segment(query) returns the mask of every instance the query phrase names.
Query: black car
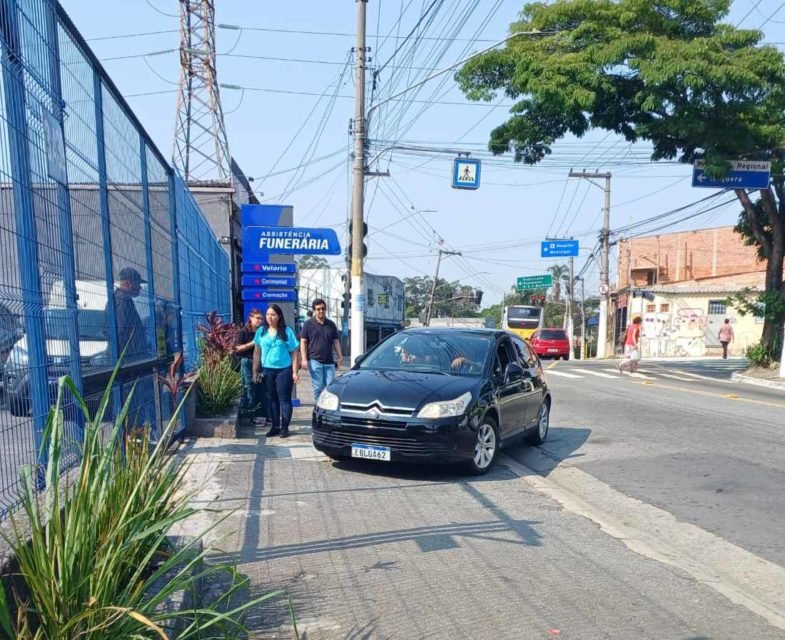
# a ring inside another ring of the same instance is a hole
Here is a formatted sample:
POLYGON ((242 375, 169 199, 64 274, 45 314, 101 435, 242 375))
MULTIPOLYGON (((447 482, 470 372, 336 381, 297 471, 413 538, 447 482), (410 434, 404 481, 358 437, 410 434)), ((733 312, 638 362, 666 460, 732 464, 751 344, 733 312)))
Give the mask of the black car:
POLYGON ((336 379, 321 393, 313 413, 313 441, 316 448, 334 459, 362 458, 382 461, 466 463, 474 474, 485 473, 491 468, 502 445, 521 435, 534 445, 542 444, 547 436, 552 398, 538 359, 521 338, 506 332, 483 329, 426 329, 407 329, 392 335, 359 359, 351 370, 336 379))

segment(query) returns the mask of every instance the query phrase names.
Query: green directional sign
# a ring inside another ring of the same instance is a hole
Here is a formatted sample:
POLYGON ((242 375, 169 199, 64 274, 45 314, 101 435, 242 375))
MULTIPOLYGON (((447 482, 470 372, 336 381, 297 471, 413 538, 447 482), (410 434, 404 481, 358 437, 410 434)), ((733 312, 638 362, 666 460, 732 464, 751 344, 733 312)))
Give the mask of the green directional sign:
POLYGON ((536 289, 544 289, 552 286, 552 275, 548 274, 543 275, 517 277, 517 291, 522 291, 536 289))

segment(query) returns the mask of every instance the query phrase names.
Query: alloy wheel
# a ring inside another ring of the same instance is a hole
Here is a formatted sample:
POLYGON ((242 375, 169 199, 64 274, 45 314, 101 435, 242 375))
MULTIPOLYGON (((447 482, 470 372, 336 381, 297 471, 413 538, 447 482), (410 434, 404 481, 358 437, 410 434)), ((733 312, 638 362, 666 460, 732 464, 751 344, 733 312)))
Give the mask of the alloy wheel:
POLYGON ((496 434, 494 428, 488 423, 481 425, 477 432, 477 441, 475 447, 474 463, 478 469, 485 469, 490 466, 495 456, 497 444, 496 443, 496 434))

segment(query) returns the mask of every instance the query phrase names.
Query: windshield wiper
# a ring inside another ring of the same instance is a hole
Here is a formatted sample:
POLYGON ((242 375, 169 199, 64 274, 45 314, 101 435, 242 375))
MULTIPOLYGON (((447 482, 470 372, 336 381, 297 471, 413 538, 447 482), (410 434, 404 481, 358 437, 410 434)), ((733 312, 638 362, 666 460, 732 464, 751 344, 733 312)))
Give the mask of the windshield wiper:
POLYGON ((400 371, 408 371, 422 373, 428 373, 442 375, 451 375, 447 373, 440 370, 425 368, 408 367, 404 369, 400 369, 400 371))

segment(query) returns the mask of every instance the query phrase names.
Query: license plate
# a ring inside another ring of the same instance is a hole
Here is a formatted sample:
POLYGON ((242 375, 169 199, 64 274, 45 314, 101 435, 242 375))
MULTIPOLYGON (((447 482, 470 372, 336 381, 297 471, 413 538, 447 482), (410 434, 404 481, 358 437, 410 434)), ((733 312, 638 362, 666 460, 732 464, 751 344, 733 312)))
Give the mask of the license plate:
POLYGON ((351 449, 351 454, 353 458, 358 458, 385 461, 391 461, 391 452, 390 448, 386 447, 357 444, 352 444, 351 449))
POLYGON ((556 348, 549 348, 547 351, 551 353, 559 352, 558 351, 558 349, 556 348))

